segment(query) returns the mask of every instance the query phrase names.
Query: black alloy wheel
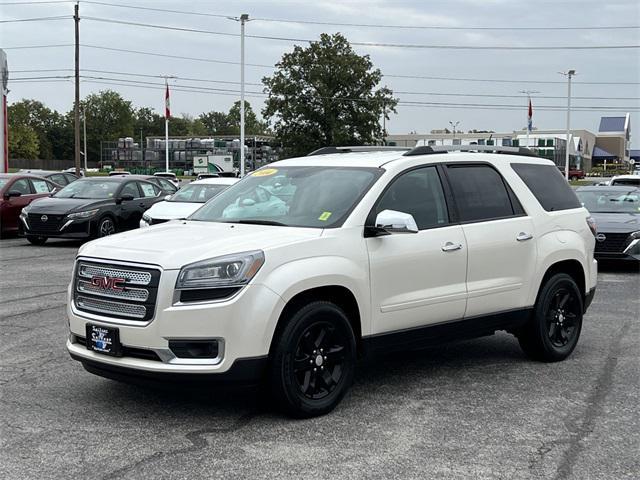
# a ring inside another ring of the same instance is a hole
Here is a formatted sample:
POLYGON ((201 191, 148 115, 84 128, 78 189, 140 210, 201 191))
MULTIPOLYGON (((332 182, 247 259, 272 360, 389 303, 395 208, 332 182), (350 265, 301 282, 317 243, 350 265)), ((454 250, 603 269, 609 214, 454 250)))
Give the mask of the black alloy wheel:
POLYGON ((574 292, 567 288, 559 287, 556 292, 549 302, 546 315, 548 334, 549 339, 554 346, 558 348, 562 348, 571 342, 577 331, 576 326, 576 320, 580 314, 579 309, 581 305, 574 292))
POLYGON ((271 351, 269 381, 274 405, 284 410, 293 417, 305 418, 329 413, 341 400, 351 385, 355 372, 356 350, 355 336, 348 318, 342 309, 329 301, 315 301, 301 307, 290 315, 281 331, 274 340, 271 351))
POLYGON ((581 332, 583 313, 583 300, 579 289, 572 277, 564 273, 559 273, 549 277, 541 287, 531 318, 517 335, 520 344, 524 352, 530 357, 536 360, 547 362, 561 361, 568 357, 576 346, 581 332))
POLYGON ((294 358, 293 372, 300 392, 309 399, 320 399, 325 397, 335 390, 342 377, 344 368, 346 345, 346 339, 336 333, 336 329, 330 322, 320 321, 308 327, 302 334, 299 339, 294 358))
POLYGON ((115 222, 109 217, 105 217, 100 220, 98 228, 98 237, 103 237, 111 235, 116 233, 115 222))

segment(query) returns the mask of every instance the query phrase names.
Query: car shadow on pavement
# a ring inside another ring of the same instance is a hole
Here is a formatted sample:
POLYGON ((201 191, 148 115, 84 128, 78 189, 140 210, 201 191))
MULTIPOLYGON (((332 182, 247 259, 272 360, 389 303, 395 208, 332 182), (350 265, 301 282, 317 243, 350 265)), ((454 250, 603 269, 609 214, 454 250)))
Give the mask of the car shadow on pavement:
POLYGON ((640 272, 640 262, 626 261, 598 260, 598 272, 605 272, 610 273, 627 272, 636 273, 640 272))

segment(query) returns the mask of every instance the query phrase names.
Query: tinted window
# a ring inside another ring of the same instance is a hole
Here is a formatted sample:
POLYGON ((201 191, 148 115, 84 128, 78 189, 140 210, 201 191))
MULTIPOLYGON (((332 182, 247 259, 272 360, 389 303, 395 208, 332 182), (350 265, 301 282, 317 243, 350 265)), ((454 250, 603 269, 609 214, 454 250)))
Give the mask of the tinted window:
POLYGON ((50 175, 48 178, 59 185, 64 186, 68 184, 69 183, 66 178, 63 174, 53 174, 55 175, 50 175))
POLYGON ((164 190, 169 191, 176 192, 177 188, 174 184, 164 179, 157 179, 160 185, 164 190))
POLYGON ((499 173, 488 165, 449 165, 448 174, 457 206, 461 222, 468 222, 500 218, 512 216, 514 212, 507 189, 499 173))
POLYGON ((611 185, 634 186, 640 186, 640 177, 636 179, 630 178, 626 178, 615 179, 611 181, 611 185))
POLYGON ((24 195, 31 194, 31 189, 29 183, 27 179, 20 179, 16 181, 15 181, 9 190, 11 191, 15 191, 19 192, 24 195))
POLYGON ((384 210, 392 210, 412 214, 420 230, 448 224, 448 217, 447 208, 439 176, 435 167, 427 167, 411 171, 401 175, 394 181, 381 198, 376 208, 376 214, 384 210))
POLYGON ((34 191, 38 194, 45 193, 49 193, 52 189, 53 191, 53 186, 48 182, 46 180, 32 179, 31 181, 34 188, 34 191))
POLYGON ((71 183, 79 178, 71 174, 65 173, 64 176, 67 181, 67 183, 71 183))
POLYGON ((128 182, 122 189, 120 193, 121 196, 126 195, 131 195, 135 198, 139 198, 141 196, 138 189, 136 182, 128 182))
POLYGON ((556 166, 552 165, 520 164, 511 164, 512 168, 520 177, 542 206, 547 211, 555 211, 576 208, 580 208, 580 202, 556 166))
POLYGON ((144 182, 140 182, 139 185, 144 197, 153 197, 157 196, 159 192, 159 188, 149 183, 144 182))

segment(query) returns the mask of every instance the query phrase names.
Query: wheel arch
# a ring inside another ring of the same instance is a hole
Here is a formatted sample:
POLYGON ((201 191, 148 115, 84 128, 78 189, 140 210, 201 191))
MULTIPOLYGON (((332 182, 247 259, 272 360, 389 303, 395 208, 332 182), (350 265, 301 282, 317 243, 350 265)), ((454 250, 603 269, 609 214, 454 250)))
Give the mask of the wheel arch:
POLYGON ((584 304, 586 297, 586 272, 581 262, 575 259, 565 259, 556 262, 548 266, 538 285, 536 297, 547 281, 554 275, 560 273, 564 273, 570 276, 576 283, 578 287, 584 304))
POLYGON ((297 293, 286 303, 278 318, 274 332, 272 336, 269 352, 271 354, 277 339, 284 328, 288 319, 299 309, 303 306, 311 302, 320 300, 330 302, 341 308, 347 316, 354 332, 356 343, 357 351, 361 353, 362 347, 362 322, 360 310, 356 297, 350 289, 342 285, 325 285, 304 290, 297 293))

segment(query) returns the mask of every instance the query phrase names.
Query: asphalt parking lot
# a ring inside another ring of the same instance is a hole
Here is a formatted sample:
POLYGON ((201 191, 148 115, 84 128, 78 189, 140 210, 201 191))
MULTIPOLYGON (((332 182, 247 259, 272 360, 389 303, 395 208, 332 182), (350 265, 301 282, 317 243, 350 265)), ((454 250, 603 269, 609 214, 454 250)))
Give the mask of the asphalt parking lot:
POLYGON ((82 478, 110 479, 286 478, 400 478, 610 479, 637 478, 640 466, 640 274, 610 266, 599 274, 598 293, 587 315, 578 348, 566 362, 545 365, 525 359, 514 337, 504 334, 380 360, 361 366, 353 389, 332 414, 311 420, 292 420, 266 409, 258 389, 153 389, 117 383, 89 374, 66 353, 65 292, 78 244, 54 240, 41 247, 30 246, 23 238, 0 241, 0 332, 1 432, 0 479, 82 478))

